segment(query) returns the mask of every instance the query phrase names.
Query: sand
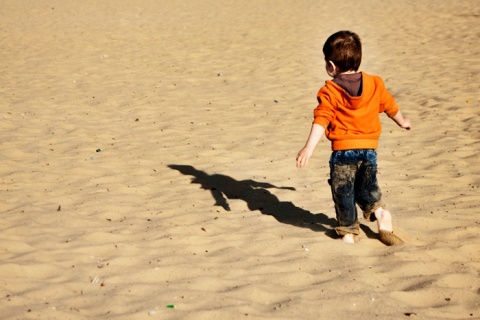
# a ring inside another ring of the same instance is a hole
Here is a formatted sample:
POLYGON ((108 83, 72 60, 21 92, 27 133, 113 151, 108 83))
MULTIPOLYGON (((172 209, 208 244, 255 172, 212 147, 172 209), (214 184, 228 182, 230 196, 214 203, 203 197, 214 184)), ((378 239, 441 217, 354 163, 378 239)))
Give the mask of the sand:
POLYGON ((278 0, 239 1, 223 0, 135 0, 115 1, 12 0, 0 2, 0 109, 1 129, 0 319, 403 319, 480 319, 480 219, 479 210, 480 66, 479 1, 413 1, 379 0, 354 1, 278 0), (383 130, 379 150, 379 178, 387 208, 394 214, 394 230, 406 244, 389 248, 378 241, 376 225, 362 220, 362 233, 355 245, 344 244, 334 236, 335 216, 328 183, 329 141, 322 140, 307 168, 295 169, 295 156, 308 136, 318 89, 327 79, 321 49, 327 36, 341 29, 355 30, 363 40, 364 54, 361 70, 382 76, 406 116, 411 117, 413 129, 407 133, 382 114, 383 130))

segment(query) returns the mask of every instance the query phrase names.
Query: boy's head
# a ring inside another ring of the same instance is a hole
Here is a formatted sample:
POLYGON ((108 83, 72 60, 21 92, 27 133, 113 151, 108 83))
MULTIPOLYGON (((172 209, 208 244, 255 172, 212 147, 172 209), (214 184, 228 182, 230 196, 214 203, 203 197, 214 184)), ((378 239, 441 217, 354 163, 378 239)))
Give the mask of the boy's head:
POLYGON ((362 54, 361 42, 358 35, 349 31, 340 31, 331 35, 326 41, 323 47, 323 51, 327 65, 327 72, 332 76, 345 72, 352 71, 358 71, 361 62, 362 54), (329 70, 329 67, 332 68, 331 63, 333 63, 333 70, 329 70))

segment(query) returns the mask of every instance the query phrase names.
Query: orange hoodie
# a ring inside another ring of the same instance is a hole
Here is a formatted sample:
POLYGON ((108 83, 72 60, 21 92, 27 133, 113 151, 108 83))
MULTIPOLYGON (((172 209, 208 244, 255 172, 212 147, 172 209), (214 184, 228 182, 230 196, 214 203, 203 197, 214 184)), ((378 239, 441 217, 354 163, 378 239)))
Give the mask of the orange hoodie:
POLYGON ((321 125, 326 129, 326 136, 332 143, 332 150, 365 149, 376 149, 382 128, 380 122, 379 113, 385 112, 391 117, 395 116, 399 109, 393 97, 386 89, 383 81, 380 77, 366 74, 362 71, 362 94, 355 97, 351 96, 342 88, 332 81, 327 80, 325 85, 318 91, 317 98, 319 102, 318 106, 314 111, 314 123, 321 125))

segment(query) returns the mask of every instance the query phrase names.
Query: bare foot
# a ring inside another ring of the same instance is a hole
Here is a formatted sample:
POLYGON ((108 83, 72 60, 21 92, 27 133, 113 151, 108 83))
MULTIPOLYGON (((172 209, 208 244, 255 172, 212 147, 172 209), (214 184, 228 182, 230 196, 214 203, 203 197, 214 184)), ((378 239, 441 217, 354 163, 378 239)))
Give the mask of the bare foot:
POLYGON ((393 231, 392 220, 391 214, 389 211, 382 208, 378 208, 375 212, 375 216, 377 219, 378 228, 379 230, 383 230, 391 232, 393 231))
POLYGON ((383 230, 380 229, 379 232, 379 240, 383 243, 388 246, 393 246, 397 245, 402 244, 404 243, 402 239, 401 239, 392 232, 390 232, 383 230))
POLYGON ((342 239, 342 241, 346 243, 353 244, 355 243, 354 236, 354 235, 349 233, 349 234, 344 235, 342 239))
POLYGON ((378 208, 375 212, 375 216, 377 219, 379 235, 379 240, 386 245, 391 246, 400 244, 404 243, 399 237, 393 234, 392 218, 390 212, 382 208, 378 208))

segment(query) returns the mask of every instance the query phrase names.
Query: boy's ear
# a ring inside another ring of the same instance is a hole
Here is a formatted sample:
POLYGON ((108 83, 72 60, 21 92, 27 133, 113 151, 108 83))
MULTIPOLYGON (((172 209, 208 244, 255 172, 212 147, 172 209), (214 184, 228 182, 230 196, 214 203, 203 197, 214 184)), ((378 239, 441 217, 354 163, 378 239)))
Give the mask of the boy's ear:
POLYGON ((334 61, 328 60, 326 64, 326 70, 330 77, 335 77, 337 70, 337 68, 333 62, 334 61))

